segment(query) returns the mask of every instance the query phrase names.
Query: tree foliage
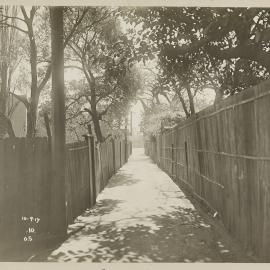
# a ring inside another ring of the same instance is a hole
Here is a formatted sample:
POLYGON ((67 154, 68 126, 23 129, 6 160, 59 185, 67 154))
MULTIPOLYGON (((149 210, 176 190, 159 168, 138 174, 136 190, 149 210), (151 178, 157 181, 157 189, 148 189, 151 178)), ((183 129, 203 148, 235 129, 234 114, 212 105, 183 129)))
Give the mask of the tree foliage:
MULTIPOLYGON (((113 111, 119 114, 119 107, 124 112, 130 98, 135 95, 138 87, 138 80, 129 68, 128 61, 131 56, 131 50, 126 37, 121 31, 119 22, 115 16, 115 10, 102 7, 103 8, 89 8, 87 13, 76 31, 73 35, 68 45, 67 58, 70 64, 67 67, 80 70, 84 76, 84 78, 77 87, 77 91, 75 99, 83 98, 87 104, 83 110, 89 114, 89 118, 93 124, 95 133, 99 142, 105 140, 100 127, 100 121, 105 119, 106 114, 113 111)), ((69 19, 70 23, 73 20, 69 19)))
POLYGON ((214 84, 214 86, 220 88, 221 94, 228 93, 232 94, 255 84, 269 76, 269 61, 270 57, 269 46, 269 9, 249 8, 229 8, 153 7, 147 8, 138 8, 125 10, 127 20, 133 23, 141 25, 140 36, 141 42, 140 47, 151 52, 150 58, 153 52, 156 52, 163 66, 169 71, 187 78, 195 72, 198 74, 208 73, 211 77, 203 80, 203 84, 214 84))
POLYGON ((20 61, 21 51, 20 38, 17 34, 16 23, 17 23, 14 17, 17 15, 17 8, 13 7, 5 6, 0 9, 0 60, 1 58, 0 67, 0 138, 4 137, 7 133, 11 137, 15 136, 10 118, 12 115, 14 106, 12 106, 11 101, 9 97, 12 92, 12 82, 14 73, 20 61), (8 27, 6 24, 7 17, 10 17, 10 24, 14 27, 12 28, 8 27))
MULTIPOLYGON (((121 128, 133 101, 140 100, 149 119, 144 119, 145 124, 152 117, 156 118, 158 107, 161 111, 160 117, 164 119, 166 109, 173 118, 185 116, 189 117, 202 107, 198 96, 203 95, 211 88, 215 90, 217 102, 228 95, 232 95, 258 83, 269 77, 270 67, 270 21, 270 10, 265 8, 157 7, 73 7, 64 7, 64 28, 65 68, 77 72, 78 76, 73 82, 67 81, 66 115, 67 129, 78 139, 90 122, 99 142, 105 139, 103 127, 110 129, 121 128), (154 63, 158 67, 154 68, 150 63, 154 63)), ((39 115, 46 124, 47 134, 50 133, 50 86, 51 66, 50 37, 51 32, 48 7, 27 7, 21 6, 8 9, 2 8, 0 21, 1 41, 1 115, 8 119, 5 108, 7 96, 10 92, 25 105, 27 112, 27 137, 32 138, 37 134, 36 127, 39 115), (43 94, 47 97, 45 103, 39 101, 43 94), (27 93, 27 97, 19 94, 22 89, 27 93), (37 115, 40 108, 41 114, 37 115)))

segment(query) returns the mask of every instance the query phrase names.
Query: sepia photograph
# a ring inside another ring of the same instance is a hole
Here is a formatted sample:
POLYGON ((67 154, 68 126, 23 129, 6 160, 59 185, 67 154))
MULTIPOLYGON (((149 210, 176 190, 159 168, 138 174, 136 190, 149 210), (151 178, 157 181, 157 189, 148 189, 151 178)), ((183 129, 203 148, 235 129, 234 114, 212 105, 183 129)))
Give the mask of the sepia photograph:
POLYGON ((170 263, 210 265, 216 263, 270 263, 270 6, 249 1, 245 4, 213 1, 114 1, 35 1, 9 2, 0 0, 0 262, 38 262, 50 268, 51 263, 124 263, 137 263, 138 267, 144 263, 170 263))

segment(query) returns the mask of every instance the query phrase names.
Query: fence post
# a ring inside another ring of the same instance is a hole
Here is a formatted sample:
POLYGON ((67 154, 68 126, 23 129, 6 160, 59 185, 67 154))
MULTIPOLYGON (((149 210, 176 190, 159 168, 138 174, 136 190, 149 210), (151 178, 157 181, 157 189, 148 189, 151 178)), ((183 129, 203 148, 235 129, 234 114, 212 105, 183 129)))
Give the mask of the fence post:
POLYGON ((84 137, 88 147, 88 163, 89 179, 89 201, 90 207, 93 206, 94 202, 93 201, 93 185, 91 181, 92 177, 91 174, 92 176, 92 171, 91 169, 92 165, 91 160, 91 150, 90 135, 88 134, 82 136, 84 137))
POLYGON ((116 171, 116 163, 115 165, 116 161, 116 157, 115 154, 116 156, 115 149, 115 142, 113 138, 111 140, 112 144, 113 158, 113 172, 115 175, 116 171))
POLYGON ((186 181, 188 182, 189 180, 189 166, 188 162, 189 164, 188 158, 188 154, 187 143, 186 140, 184 144, 185 148, 185 155, 186 169, 187 177, 186 181))
MULTIPOLYGON (((205 191, 204 182, 201 176, 202 175, 206 172, 204 172, 205 165, 205 161, 204 157, 203 152, 198 152, 198 161, 200 176, 200 182, 199 184, 200 188, 199 195, 204 198, 205 196, 205 191)), ((202 149, 202 140, 201 131, 200 127, 199 122, 196 122, 196 133, 198 145, 198 149, 202 149)))
POLYGON ((125 142, 124 140, 125 144, 124 142, 125 152, 125 164, 128 160, 128 149, 127 136, 127 132, 125 132, 125 142))
POLYGON ((93 198, 93 204, 95 204, 97 195, 96 186, 96 178, 95 161, 95 148, 94 135, 93 137, 91 127, 92 126, 88 125, 89 137, 89 141, 91 156, 91 160, 92 174, 93 198))
POLYGON ((172 159, 171 164, 171 170, 172 178, 174 178, 174 169, 173 171, 174 167, 174 147, 173 149, 174 145, 172 143, 171 146, 171 150, 172 148, 171 155, 171 161, 172 159))
POLYGON ((124 144, 125 150, 124 148, 125 152, 124 150, 125 156, 125 163, 126 163, 128 159, 127 144, 127 137, 128 133, 127 135, 128 129, 127 131, 128 119, 126 115, 125 122, 125 133, 124 137, 125 136, 124 140, 124 144))
POLYGON ((119 144, 120 150, 119 154, 120 164, 120 168, 122 165, 122 144, 120 140, 119 144))

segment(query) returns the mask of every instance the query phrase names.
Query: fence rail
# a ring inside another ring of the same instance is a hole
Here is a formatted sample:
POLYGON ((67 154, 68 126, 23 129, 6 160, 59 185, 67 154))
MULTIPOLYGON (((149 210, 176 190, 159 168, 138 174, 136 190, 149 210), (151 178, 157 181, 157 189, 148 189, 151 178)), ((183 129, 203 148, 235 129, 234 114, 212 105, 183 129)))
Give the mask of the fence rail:
MULTIPOLYGON (((46 138, 36 138, 33 144, 28 143, 25 138, 18 138, 0 140, 0 254, 7 252, 9 248, 14 248, 15 245, 19 247, 25 248, 50 237, 50 225, 52 221, 50 215, 51 203, 52 163, 51 154, 46 138), (26 231, 31 227, 36 233, 30 234, 26 231)), ((60 193, 64 191, 66 199, 66 216, 68 225, 73 223, 75 218, 91 207, 95 204, 97 195, 104 189, 112 175, 126 162, 131 152, 131 142, 114 139, 109 139, 99 145, 94 141, 92 137, 88 137, 86 141, 78 142, 66 145, 66 156, 65 189, 57 191, 60 193)))
POLYGON ((269 94, 270 82, 266 81, 258 86, 248 89, 223 101, 219 104, 202 111, 172 129, 159 134, 150 141, 145 142, 145 153, 165 171, 170 175, 179 186, 185 187, 201 201, 213 210, 218 212, 225 226, 231 234, 241 242, 245 248, 252 250, 261 257, 269 261, 270 257, 270 139, 270 98, 269 94))

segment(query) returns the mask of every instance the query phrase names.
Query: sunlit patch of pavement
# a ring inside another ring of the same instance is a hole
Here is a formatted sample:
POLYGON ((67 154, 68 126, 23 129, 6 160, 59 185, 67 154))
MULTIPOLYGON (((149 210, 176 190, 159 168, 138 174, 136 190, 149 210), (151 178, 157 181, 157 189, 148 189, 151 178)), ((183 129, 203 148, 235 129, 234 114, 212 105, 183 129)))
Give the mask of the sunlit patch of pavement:
POLYGON ((236 262, 243 259, 231 253, 230 249, 221 240, 210 224, 205 221, 185 195, 173 182, 168 175, 162 171, 143 154, 143 149, 134 149, 129 162, 112 177, 108 185, 98 197, 96 206, 77 219, 80 224, 84 224, 84 228, 70 237, 58 248, 51 253, 46 261, 71 262, 221 262, 225 261, 236 262))

